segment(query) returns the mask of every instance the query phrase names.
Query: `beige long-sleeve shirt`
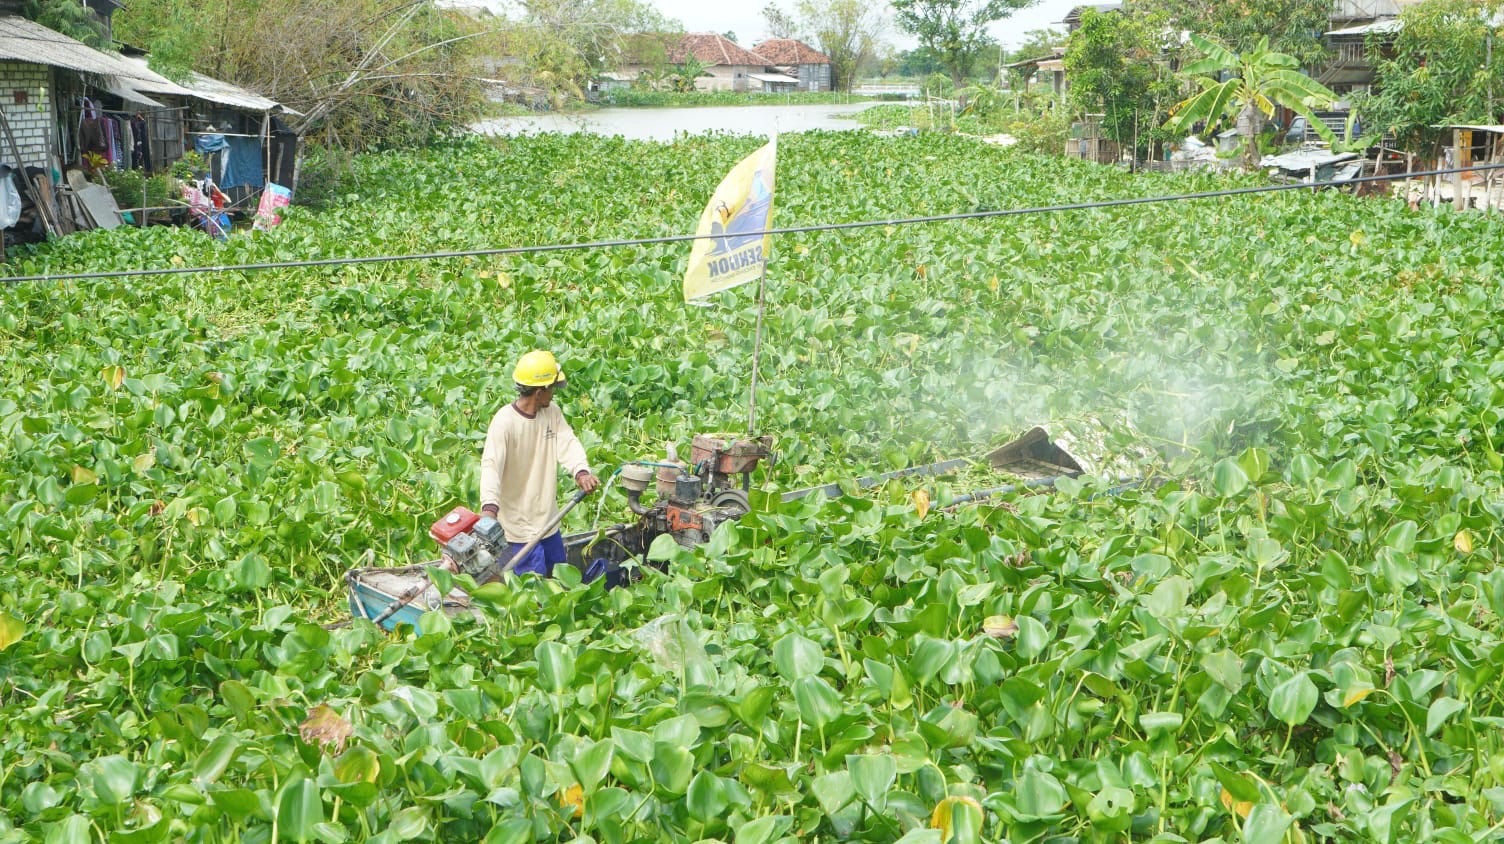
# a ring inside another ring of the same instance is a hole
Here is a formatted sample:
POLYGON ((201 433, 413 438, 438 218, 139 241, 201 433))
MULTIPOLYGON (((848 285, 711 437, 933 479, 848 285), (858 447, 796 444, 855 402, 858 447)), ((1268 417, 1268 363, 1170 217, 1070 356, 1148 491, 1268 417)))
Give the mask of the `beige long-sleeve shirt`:
POLYGON ((557 513, 557 467, 562 466, 572 477, 590 469, 584 449, 557 406, 549 405, 530 418, 510 404, 497 411, 490 424, 482 453, 480 479, 480 499, 483 510, 487 505, 497 506, 497 516, 510 542, 527 542, 539 537, 557 513))

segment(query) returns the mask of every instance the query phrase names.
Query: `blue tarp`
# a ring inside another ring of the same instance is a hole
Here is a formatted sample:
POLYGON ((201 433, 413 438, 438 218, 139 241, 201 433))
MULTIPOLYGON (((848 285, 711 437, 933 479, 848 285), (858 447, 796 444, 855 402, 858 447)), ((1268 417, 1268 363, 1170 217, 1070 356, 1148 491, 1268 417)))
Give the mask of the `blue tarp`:
POLYGON ((258 138, 229 137, 225 139, 228 143, 227 157, 219 183, 220 187, 224 189, 239 187, 261 188, 265 181, 262 163, 262 150, 258 138))

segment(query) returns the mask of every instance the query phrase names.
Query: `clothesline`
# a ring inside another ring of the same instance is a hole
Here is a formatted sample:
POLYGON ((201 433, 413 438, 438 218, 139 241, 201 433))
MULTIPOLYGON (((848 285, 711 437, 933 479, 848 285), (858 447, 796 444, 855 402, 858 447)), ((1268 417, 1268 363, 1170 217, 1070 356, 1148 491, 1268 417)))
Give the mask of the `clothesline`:
MULTIPOLYGON (((104 114, 126 115, 147 114, 181 111, 187 110, 188 106, 176 107, 168 107, 134 110, 127 110, 109 109, 93 106, 88 109, 104 114)), ((80 111, 86 108, 80 103, 74 102, 69 105, 70 111, 80 111)))
POLYGON ((261 134, 242 134, 221 132, 199 131, 190 131, 185 134, 192 135, 203 135, 229 137, 252 138, 262 138, 261 134))

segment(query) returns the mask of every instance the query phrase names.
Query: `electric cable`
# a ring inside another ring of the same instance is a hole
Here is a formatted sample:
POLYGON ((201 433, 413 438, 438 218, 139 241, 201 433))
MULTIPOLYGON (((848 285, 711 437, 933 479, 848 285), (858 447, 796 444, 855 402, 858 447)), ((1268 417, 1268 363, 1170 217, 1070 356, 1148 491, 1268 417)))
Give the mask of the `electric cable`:
MULTIPOLYGON (((1351 179, 1293 183, 1145 197, 1134 197, 1019 208, 784 227, 738 233, 739 238, 902 226, 1103 209, 1301 190, 1467 173, 1483 172, 1504 169, 1504 164, 1486 164, 1467 167, 1359 177, 1351 179)), ((138 277, 328 267, 561 252, 678 243, 720 237, 715 234, 691 234, 581 242, 417 253, 187 267, 167 267, 1 277, 0 284, 13 285, 21 283, 118 279, 138 277)))

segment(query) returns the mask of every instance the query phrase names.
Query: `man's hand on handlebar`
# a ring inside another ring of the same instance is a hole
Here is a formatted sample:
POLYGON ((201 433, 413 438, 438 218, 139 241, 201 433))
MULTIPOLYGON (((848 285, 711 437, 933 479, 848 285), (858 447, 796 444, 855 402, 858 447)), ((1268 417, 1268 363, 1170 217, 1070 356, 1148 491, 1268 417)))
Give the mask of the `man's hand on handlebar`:
POLYGON ((593 493, 600 485, 599 479, 592 473, 588 471, 582 471, 575 476, 575 481, 580 490, 587 494, 593 493))

